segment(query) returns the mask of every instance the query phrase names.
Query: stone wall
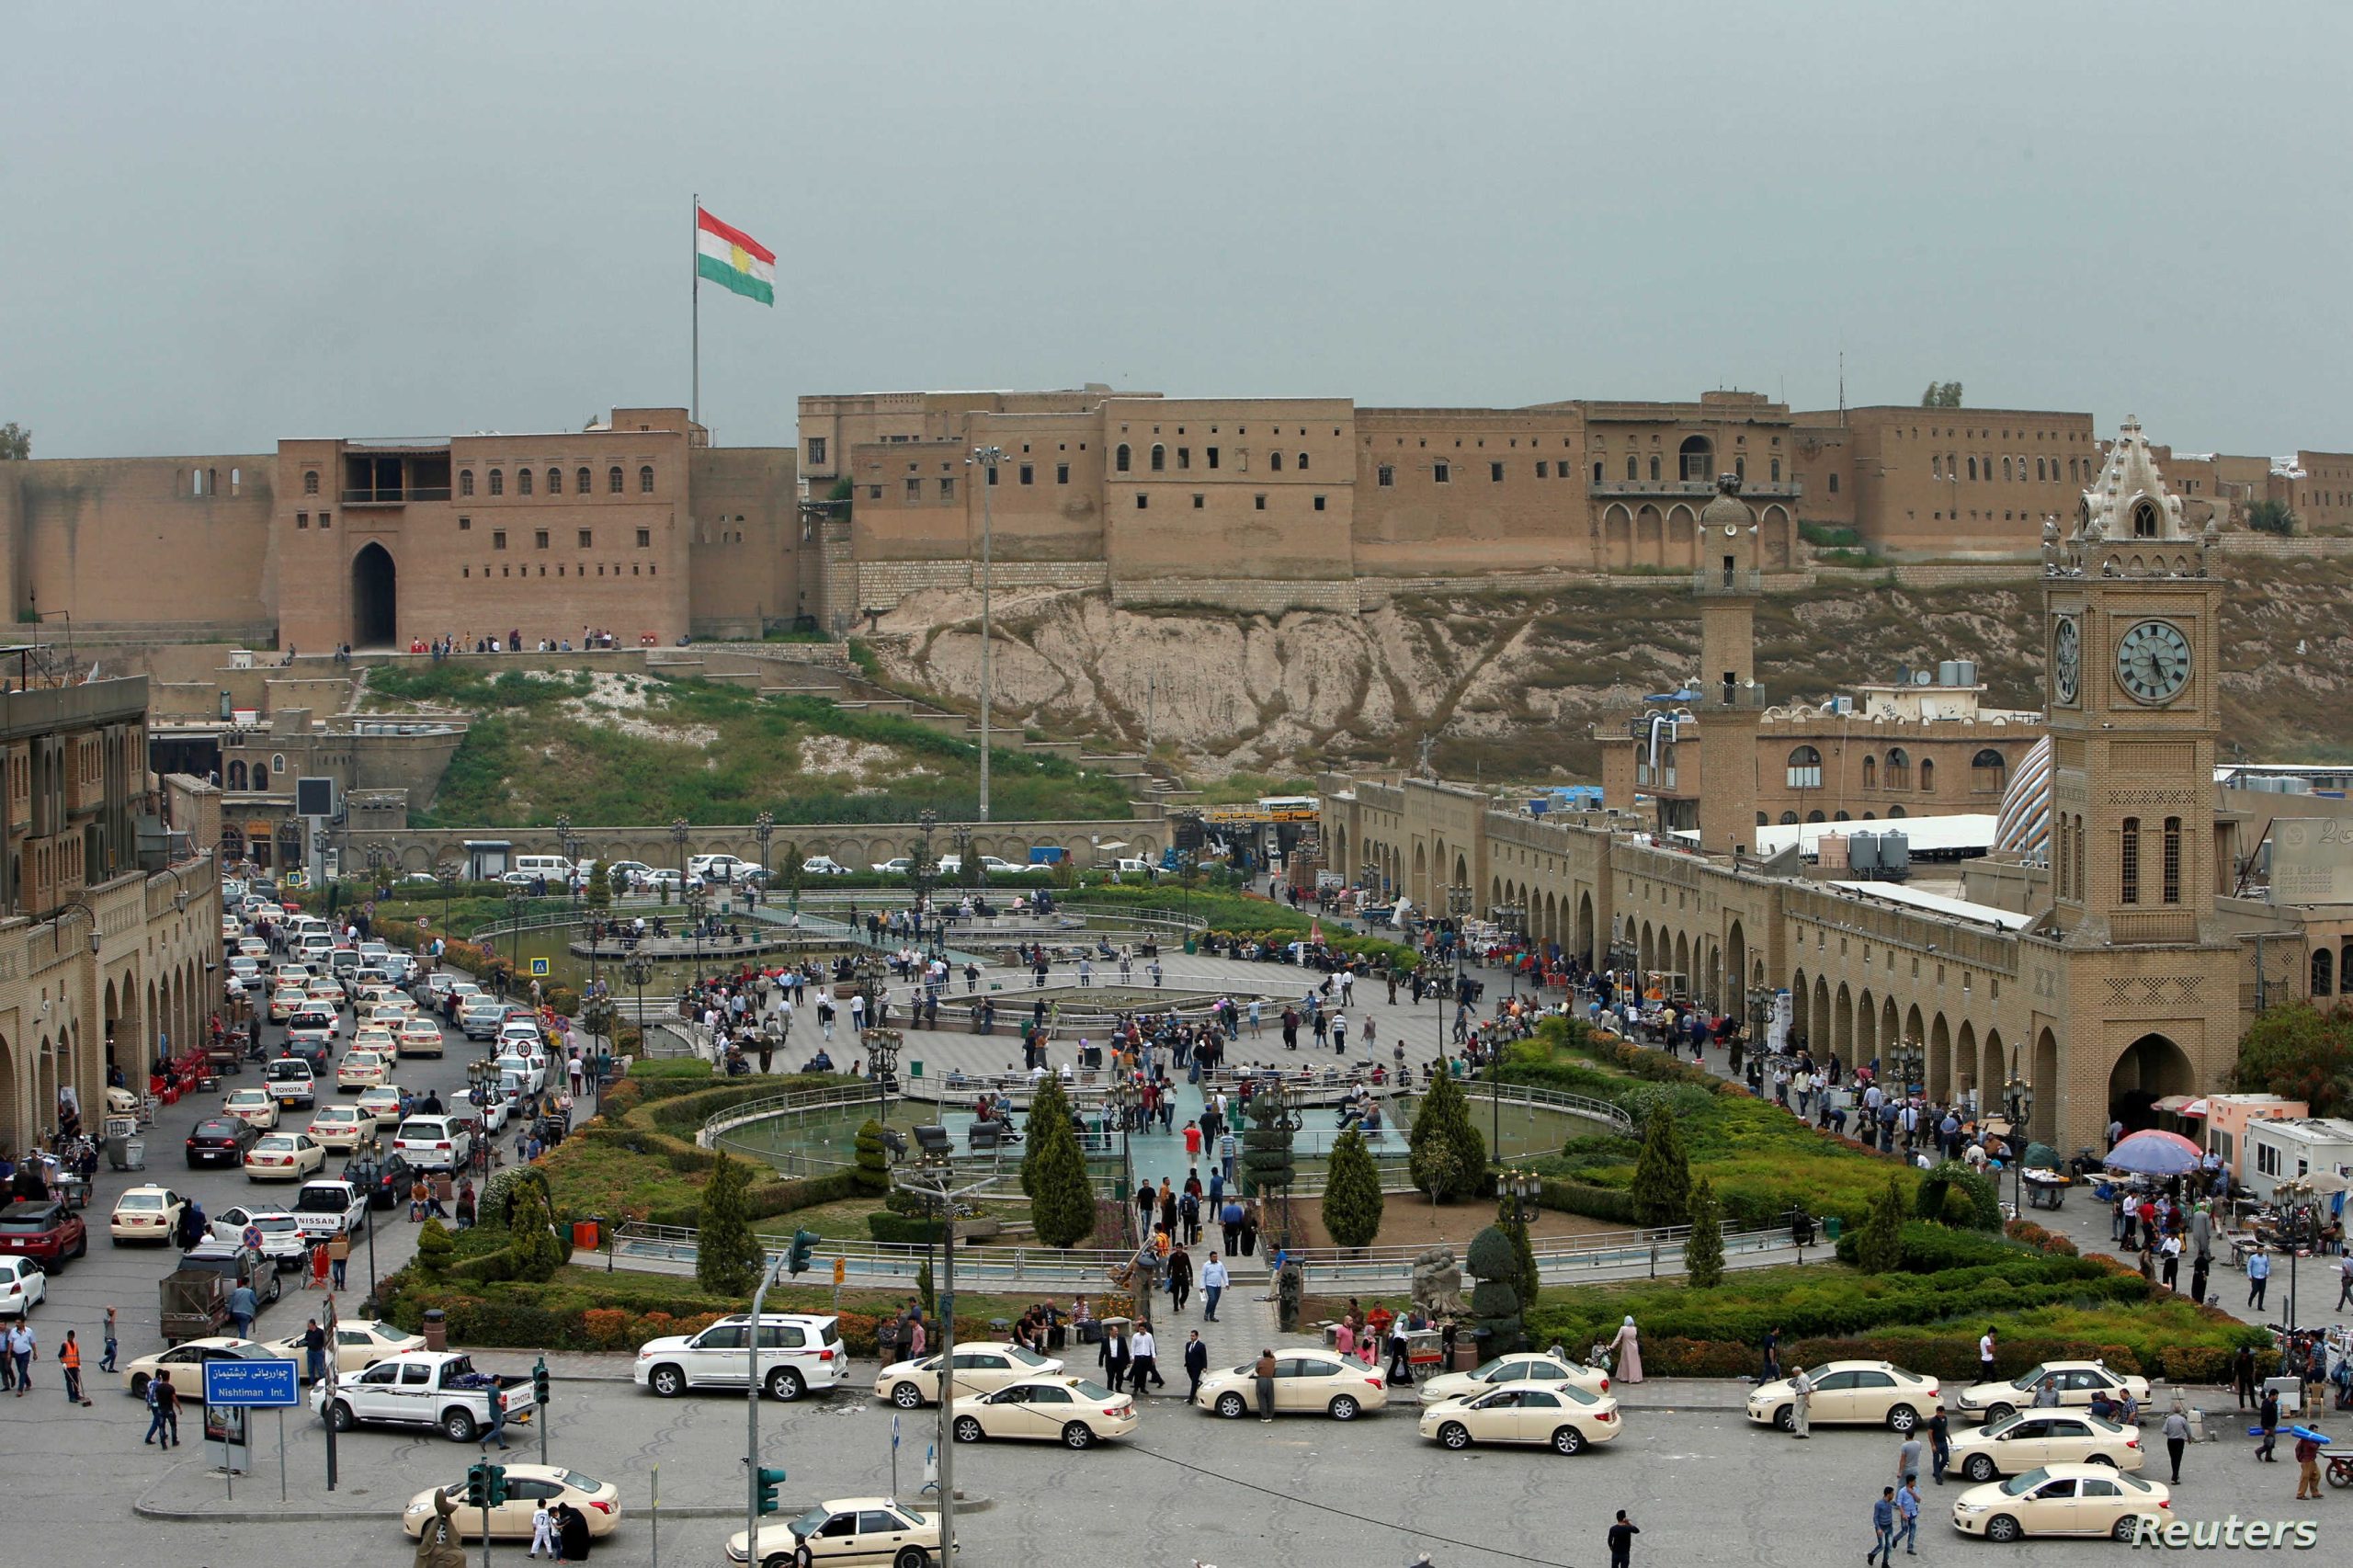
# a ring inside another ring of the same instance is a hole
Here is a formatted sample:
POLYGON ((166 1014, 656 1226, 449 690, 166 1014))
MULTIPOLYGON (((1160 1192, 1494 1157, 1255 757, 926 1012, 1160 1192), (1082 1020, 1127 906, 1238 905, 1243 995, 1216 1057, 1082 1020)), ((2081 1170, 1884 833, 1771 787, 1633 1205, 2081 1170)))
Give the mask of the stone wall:
POLYGON ((1217 578, 1122 580, 1111 584, 1111 600, 1117 606, 1199 606, 1246 613, 1278 614, 1295 609, 1310 609, 1355 614, 1361 609, 1360 583, 1343 580, 1278 580, 1217 578))
POLYGON ((2274 558, 2317 558, 2353 556, 2353 537, 2283 537, 2261 533, 2246 532, 2219 535, 2213 547, 2218 553, 2274 558))

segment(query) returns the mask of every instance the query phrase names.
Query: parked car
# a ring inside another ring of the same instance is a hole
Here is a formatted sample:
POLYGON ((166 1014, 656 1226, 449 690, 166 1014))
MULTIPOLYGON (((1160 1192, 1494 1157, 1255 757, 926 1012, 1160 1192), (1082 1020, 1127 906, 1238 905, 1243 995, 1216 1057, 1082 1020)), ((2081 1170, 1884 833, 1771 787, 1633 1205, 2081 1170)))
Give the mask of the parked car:
POLYGON ((353 1379, 338 1381, 331 1403, 325 1382, 313 1386, 310 1407, 341 1433, 365 1423, 439 1428, 452 1442, 472 1443, 489 1423, 491 1388, 504 1392, 509 1422, 528 1420, 535 1402, 531 1380, 528 1375, 479 1373, 464 1352, 407 1351, 377 1363, 353 1379))
POLYGON ((86 1227, 83 1219, 66 1204, 52 1201, 19 1199, 0 1210, 0 1253, 31 1259, 40 1264, 45 1272, 56 1274, 66 1261, 83 1256, 86 1251, 86 1227))
POLYGON ((981 868, 984 873, 993 875, 1003 874, 1021 874, 1031 869, 992 855, 981 856, 981 868))
POLYGON ((2005 1544, 2030 1535, 2108 1536, 2122 1541, 2135 1539, 2141 1518, 2161 1527, 2175 1522, 2167 1485, 2091 1464, 2058 1463, 2036 1468, 2005 1481, 1971 1487, 1955 1498, 1951 1518, 1955 1529, 2005 1544))
POLYGON ((2062 1407, 2088 1407, 2095 1393, 2104 1392, 2118 1402, 2128 1392, 2138 1405, 2145 1405, 2151 1394, 2146 1378, 2113 1372, 2098 1360, 2047 1361, 2012 1380, 1975 1384, 1961 1390, 1952 1403, 1961 1415, 1973 1421, 1994 1422, 2033 1405, 2036 1390, 2047 1379, 2055 1383, 2062 1407))
MULTIPOLYGON (((1344 1422, 1385 1406, 1388 1395, 1381 1371, 1318 1346, 1276 1349, 1275 1407, 1277 1414, 1318 1413, 1344 1422)), ((1237 1367, 1209 1371, 1194 1402, 1200 1408, 1228 1418, 1238 1418, 1255 1408, 1256 1359, 1237 1367)))
POLYGON ((1131 1437, 1138 1424, 1134 1400, 1129 1393, 1115 1393, 1087 1379, 1060 1375, 1022 1381, 988 1393, 956 1399, 951 1415, 951 1433, 958 1442, 976 1442, 985 1438, 1016 1438, 1057 1441, 1073 1449, 1085 1449, 1101 1439, 1131 1437))
POLYGON ((852 869, 835 860, 830 856, 819 855, 805 858, 801 867, 803 875, 832 877, 852 875, 852 869))
POLYGON ((508 1093, 536 1096, 543 1092, 547 1086, 548 1059, 544 1056, 507 1055, 497 1056, 493 1062, 494 1071, 498 1074, 508 1093))
POLYGON ((2034 1408, 1985 1426, 1954 1431, 1950 1436, 1951 1467, 1971 1481, 1984 1483, 2000 1475, 2017 1475, 2049 1463, 2097 1463, 2123 1471, 2140 1471, 2144 1460, 2138 1426, 2121 1425, 2079 1411, 2034 1408))
POLYGON ((185 1146, 187 1164, 192 1169, 210 1165, 242 1165, 246 1152, 261 1133, 255 1124, 237 1116, 223 1115, 208 1117, 199 1121, 187 1138, 185 1146))
MULTIPOLYGON (((531 1540, 534 1533, 534 1516, 542 1506, 568 1505, 584 1517, 592 1541, 613 1534, 621 1520, 618 1486, 564 1468, 525 1463, 505 1465, 506 1500, 487 1509, 488 1533, 492 1540, 531 1540)), ((461 1503, 449 1520, 461 1540, 483 1539, 485 1510, 462 1505, 466 1483, 462 1476, 446 1486, 419 1492, 405 1506, 402 1528, 413 1540, 437 1517, 436 1493, 441 1491, 461 1503)))
MULTIPOLYGON (((1809 1424, 1860 1424, 1884 1426, 1900 1433, 1908 1433, 1936 1409, 1940 1398, 1938 1379, 1903 1370, 1885 1361, 1849 1360, 1830 1362, 1810 1370, 1809 1424)), ((1749 1397, 1745 1411, 1750 1421, 1789 1430, 1792 1427, 1794 1396, 1790 1379, 1782 1379, 1756 1386, 1749 1397)))
POLYGON ((913 866, 912 857, 899 856, 881 863, 872 863, 870 869, 873 872, 888 876, 904 876, 913 866))
POLYGON ((1426 1406, 1454 1399, 1471 1397, 1508 1383, 1527 1381, 1573 1384, 1596 1394, 1609 1392, 1610 1380, 1602 1369, 1562 1358, 1544 1355, 1517 1354, 1492 1358, 1470 1371, 1432 1376, 1419 1387, 1419 1402, 1426 1406))
MULTIPOLYGON (((662 1397, 675 1397, 694 1387, 744 1388, 750 1371, 749 1313, 725 1317, 696 1335, 657 1338, 641 1346, 632 1374, 634 1382, 662 1397)), ((760 1369, 764 1390, 774 1399, 794 1401, 809 1392, 828 1392, 841 1384, 848 1358, 838 1334, 838 1320, 832 1315, 763 1313, 761 1319, 760 1369)))
MULTIPOLYGON (((356 1373, 394 1356, 423 1350, 427 1346, 422 1335, 406 1334, 393 1325, 378 1321, 338 1318, 335 1334, 336 1371, 341 1374, 356 1373)), ((304 1358, 301 1332, 268 1343, 270 1348, 293 1360, 304 1358)))
POLYGON ((45 1300, 46 1276, 40 1264, 30 1257, 0 1256, 0 1318, 24 1317, 32 1308, 45 1300))
POLYGON ((793 1563, 802 1543, 808 1545, 813 1564, 858 1563, 889 1564, 892 1568, 923 1568, 940 1554, 941 1532, 938 1515, 915 1511, 893 1499, 867 1497, 824 1501, 791 1521, 759 1525, 755 1541, 747 1531, 730 1535, 724 1550, 727 1562, 751 1568, 793 1563))
POLYGON ((1564 1455, 1579 1454, 1590 1445, 1613 1441, 1623 1430, 1615 1396, 1592 1392, 1572 1381, 1511 1383, 1435 1403, 1422 1412, 1419 1434, 1456 1451, 1478 1443, 1545 1445, 1564 1455))
POLYGON ((254 1341, 228 1336, 206 1336, 183 1342, 165 1350, 121 1364, 120 1373, 125 1392, 143 1400, 149 1383, 160 1373, 169 1372, 174 1388, 188 1405, 201 1408, 204 1402, 203 1364, 216 1360, 281 1360, 290 1358, 271 1347, 254 1341))
MULTIPOLYGON (((1064 1363, 1011 1345, 958 1346, 951 1375, 954 1396, 990 1392, 1017 1381, 1063 1372, 1064 1363)), ((881 1368, 875 1383, 876 1395, 904 1410, 939 1402, 940 1357, 937 1354, 894 1363, 881 1368)))
POLYGON ((127 1242, 169 1244, 175 1240, 188 1201, 165 1187, 142 1186, 129 1188, 119 1196, 109 1217, 110 1243, 119 1245, 127 1242))

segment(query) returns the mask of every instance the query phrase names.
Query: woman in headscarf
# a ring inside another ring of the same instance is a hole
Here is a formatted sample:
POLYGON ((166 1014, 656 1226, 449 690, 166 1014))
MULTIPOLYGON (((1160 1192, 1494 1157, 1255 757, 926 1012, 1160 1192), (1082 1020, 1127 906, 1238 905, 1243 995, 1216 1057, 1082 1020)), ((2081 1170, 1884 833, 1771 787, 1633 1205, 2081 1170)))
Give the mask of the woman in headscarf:
POLYGON ((558 1533, 563 1559, 567 1563, 586 1562, 590 1555, 591 1539, 587 1521, 584 1512, 567 1503, 561 1506, 558 1533))
POLYGON ((1627 1315, 1620 1329, 1610 1343, 1617 1355, 1617 1381, 1627 1383, 1641 1383, 1643 1380, 1636 1326, 1632 1316, 1627 1315))

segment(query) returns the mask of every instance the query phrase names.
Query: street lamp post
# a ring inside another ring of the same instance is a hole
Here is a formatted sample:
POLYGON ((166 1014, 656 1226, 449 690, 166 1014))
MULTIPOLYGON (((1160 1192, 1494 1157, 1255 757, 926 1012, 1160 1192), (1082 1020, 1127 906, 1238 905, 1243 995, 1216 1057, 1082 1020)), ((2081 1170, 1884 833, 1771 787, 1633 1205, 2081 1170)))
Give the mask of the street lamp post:
POLYGON ((438 864, 435 873, 443 892, 444 903, 443 932, 447 934, 450 916, 450 899, 459 877, 460 869, 455 861, 445 858, 438 864))
POLYGON ((2018 1075, 2014 1053, 2011 1074, 2004 1085, 2005 1102, 2007 1109, 2012 1146, 2010 1151, 2014 1179, 2014 1210, 2023 1218, 2024 1127, 2030 1119, 2034 1098, 2031 1083, 2018 1075))
POLYGON ((904 1041, 901 1031, 885 1028, 868 1028, 861 1032, 860 1042, 867 1055, 869 1074, 875 1085, 877 1099, 876 1119, 879 1124, 887 1119, 889 1092, 895 1086, 895 1065, 904 1041))
POLYGON ((1504 934, 1512 939, 1507 945, 1511 949, 1510 996, 1516 1001, 1520 943, 1526 933, 1526 904, 1514 902, 1492 906, 1490 915, 1504 934))
POLYGON ((918 813, 919 840, 911 870, 918 945, 923 939, 931 879, 936 874, 936 866, 931 858, 931 838, 938 826, 938 812, 927 806, 918 813))
MULTIPOLYGON (((1262 1092, 1253 1096, 1250 1112, 1251 1122, 1295 1136, 1304 1126, 1304 1112, 1291 1104, 1281 1079, 1278 1077, 1262 1092)), ((1279 1222, 1278 1230, 1278 1251, 1289 1252, 1290 1214, 1290 1197, 1293 1176, 1287 1174, 1278 1199, 1279 1222)), ((1272 1282, 1279 1294, 1281 1283, 1279 1278, 1272 1282)))
POLYGON ((556 832, 567 866, 565 877, 568 898, 576 912, 578 892, 577 855, 580 840, 574 833, 569 813, 560 813, 555 822, 556 832))
POLYGON ((1512 1205, 1512 1221, 1515 1226, 1524 1226, 1528 1221, 1527 1205, 1531 1204, 1541 1193, 1541 1179, 1533 1173, 1515 1167, 1504 1173, 1498 1182, 1499 1190, 1510 1199, 1512 1205))
POLYGON ((938 1437, 941 1562, 956 1562, 953 1437, 955 1312, 953 1221, 958 1201, 989 1186, 985 1180, 952 1188, 949 1164, 945 1154, 926 1149, 914 1171, 902 1170, 896 1177, 902 1187, 922 1198, 941 1215, 942 1276, 938 1292, 938 1364, 940 1370, 939 1429, 938 1437))
POLYGON ((682 898, 688 882, 688 864, 687 846, 691 824, 683 817, 676 817, 670 825, 670 833, 674 841, 682 898))
POLYGON ((993 499, 998 467, 1006 456, 1001 449, 992 444, 974 448, 966 462, 983 469, 983 521, 981 554, 981 638, 979 759, 977 820, 983 823, 990 821, 992 678, 993 499))
POLYGON ((1454 1001, 1459 1014, 1463 1006, 1464 959, 1467 945, 1464 923, 1474 908, 1474 890, 1467 885, 1454 884, 1447 889, 1448 909, 1453 926, 1454 1001))
POLYGON ((645 1051, 645 1026, 643 1013, 643 989, 653 974, 652 965, 642 954, 632 953, 625 960, 622 968, 623 979, 634 988, 637 1003, 635 1018, 640 1035, 640 1053, 645 1051))
MULTIPOLYGON (((1134 1174, 1131 1147, 1131 1110, 1139 1098, 1136 1087, 1126 1072, 1114 1073, 1107 1096, 1119 1121, 1121 1139, 1122 1181, 1120 1195, 1120 1206, 1123 1215, 1133 1212, 1134 1174)), ((1143 1239, 1139 1233, 1131 1238, 1139 1245, 1143 1239)))
POLYGON ((755 816, 754 832, 759 852, 759 869, 761 880, 758 885, 758 893, 765 894, 767 882, 773 875, 769 861, 769 847, 775 826, 773 811, 763 809, 755 816))

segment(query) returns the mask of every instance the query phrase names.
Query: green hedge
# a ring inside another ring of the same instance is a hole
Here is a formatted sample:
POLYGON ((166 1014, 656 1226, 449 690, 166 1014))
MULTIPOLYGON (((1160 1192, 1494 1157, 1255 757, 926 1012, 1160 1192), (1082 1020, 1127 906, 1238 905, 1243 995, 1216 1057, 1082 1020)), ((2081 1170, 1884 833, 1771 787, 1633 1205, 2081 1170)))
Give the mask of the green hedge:
POLYGON ((941 1221, 918 1219, 885 1210, 879 1210, 867 1215, 866 1221, 871 1237, 875 1242, 928 1245, 938 1241, 944 1228, 941 1221))

